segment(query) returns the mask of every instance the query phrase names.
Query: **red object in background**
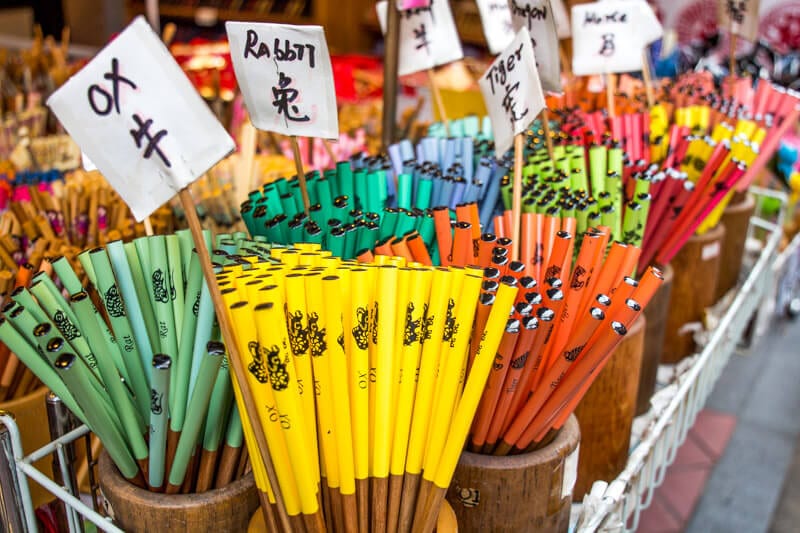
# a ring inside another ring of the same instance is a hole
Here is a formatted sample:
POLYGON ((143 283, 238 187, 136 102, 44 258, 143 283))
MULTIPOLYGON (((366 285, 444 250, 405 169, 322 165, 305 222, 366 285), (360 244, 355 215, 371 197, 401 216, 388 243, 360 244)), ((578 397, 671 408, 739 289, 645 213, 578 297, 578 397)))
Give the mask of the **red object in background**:
POLYGON ((358 72, 366 73, 368 77, 382 80, 382 73, 383 69, 381 60, 377 57, 360 55, 340 55, 331 57, 332 67, 337 98, 341 101, 353 102, 368 97, 379 97, 382 93, 382 83, 374 84, 366 92, 359 89, 365 85, 363 79, 358 79, 358 72))

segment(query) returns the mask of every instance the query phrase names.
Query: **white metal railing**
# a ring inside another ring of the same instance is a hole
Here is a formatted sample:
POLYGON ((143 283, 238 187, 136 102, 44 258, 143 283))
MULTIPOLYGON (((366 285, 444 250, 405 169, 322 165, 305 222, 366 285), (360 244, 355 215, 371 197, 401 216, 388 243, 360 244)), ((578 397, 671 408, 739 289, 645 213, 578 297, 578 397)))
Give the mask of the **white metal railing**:
POLYGON ((16 469, 14 479, 17 493, 16 498, 21 508, 23 519, 21 526, 23 532, 33 533, 38 531, 36 522, 35 513, 30 493, 28 477, 42 486, 65 504, 69 529, 70 533, 79 533, 83 531, 81 515, 105 532, 123 533, 121 529, 114 526, 110 519, 97 513, 73 494, 78 492, 71 485, 66 451, 66 446, 89 433, 88 427, 83 425, 50 442, 27 456, 24 455, 19 429, 12 415, 5 412, 0 412, 0 423, 5 431, 2 436, 4 440, 3 453, 10 454, 16 469), (53 453, 57 455, 62 479, 66 485, 61 486, 53 481, 45 474, 36 468, 33 463, 53 453))
POLYGON ((783 193, 752 187, 750 193, 779 199, 782 207, 775 221, 768 221, 756 216, 751 218, 751 230, 759 228, 767 232, 765 241, 758 258, 726 311, 710 334, 703 350, 678 367, 676 380, 654 396, 648 424, 631 454, 624 471, 611 483, 597 482, 585 502, 576 524, 577 532, 633 532, 637 529, 641 513, 652 501, 655 489, 663 482, 667 469, 674 461, 678 450, 726 364, 763 299, 773 285, 776 273, 774 266, 782 233, 782 224, 787 198, 783 193))

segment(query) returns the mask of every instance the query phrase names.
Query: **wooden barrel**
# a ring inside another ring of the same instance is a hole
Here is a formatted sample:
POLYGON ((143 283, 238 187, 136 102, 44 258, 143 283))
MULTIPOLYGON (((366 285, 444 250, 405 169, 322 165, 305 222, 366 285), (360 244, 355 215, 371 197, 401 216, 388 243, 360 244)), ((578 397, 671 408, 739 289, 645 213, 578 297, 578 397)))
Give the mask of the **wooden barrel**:
MULTIPOLYGON (((13 415, 20 432, 23 449, 26 454, 30 453, 47 444, 50 440, 45 399, 48 389, 43 386, 27 395, 0 404, 0 409, 13 415)), ((32 502, 35 508, 56 498, 51 493, 35 482, 29 482, 32 502)), ((52 479, 52 457, 48 455, 33 464, 36 468, 52 479)))
POLYGON ((661 362, 664 341, 664 337, 671 295, 674 269, 668 265, 661 269, 664 277, 664 281, 644 310, 646 321, 643 355, 637 397, 636 416, 646 413, 650 408, 650 399, 654 392, 656 382, 658 367, 661 362))
POLYGON ((252 472, 223 488, 197 494, 177 495, 168 495, 150 492, 132 485, 122 477, 105 450, 99 458, 98 475, 102 491, 111 508, 115 524, 127 532, 134 533, 151 533, 157 531, 176 533, 180 532, 203 533, 246 533, 251 516, 258 507, 259 501, 252 472))
POLYGON ((499 457, 463 452, 446 496, 456 515, 459 531, 468 533, 536 531, 540 533, 560 533, 568 531, 571 503, 571 494, 575 479, 580 431, 575 417, 571 416, 550 444, 537 451, 513 456, 499 457))
POLYGON ((725 236, 722 242, 718 281, 714 301, 721 299, 726 293, 737 285, 741 268, 750 219, 755 211, 755 198, 749 194, 742 194, 742 196, 733 200, 724 211, 721 220, 725 227, 725 236))
POLYGON ((640 369, 643 354, 646 317, 642 314, 634 323, 580 403, 575 412, 581 431, 581 442, 577 480, 573 495, 573 501, 581 501, 596 480, 611 481, 623 470, 628 460, 631 429, 635 412, 640 369))
POLYGON ((716 287, 720 266, 722 242, 726 232, 724 225, 720 223, 713 229, 701 235, 693 235, 671 262, 674 272, 672 293, 665 334, 664 347, 662 355, 662 363, 674 364, 695 352, 695 344, 691 329, 685 326, 690 323, 702 321, 704 310, 715 302, 716 287))

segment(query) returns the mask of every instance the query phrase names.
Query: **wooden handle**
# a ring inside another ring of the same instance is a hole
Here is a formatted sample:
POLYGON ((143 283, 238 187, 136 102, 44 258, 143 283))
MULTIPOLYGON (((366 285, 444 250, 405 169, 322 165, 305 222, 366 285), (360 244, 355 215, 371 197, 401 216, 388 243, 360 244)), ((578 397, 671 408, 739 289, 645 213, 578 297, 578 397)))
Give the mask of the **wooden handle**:
POLYGON ((214 274, 209 251, 206 246, 200 223, 190 191, 185 188, 180 190, 179 196, 198 254, 204 277, 210 292, 223 338, 230 357, 229 362, 241 390, 245 408, 245 412, 239 415, 248 417, 252 424, 258 448, 264 463, 268 479, 273 490, 278 510, 278 518, 284 530, 288 532, 292 531, 288 518, 272 460, 268 448, 264 432, 246 376, 242 363, 231 324, 214 274))

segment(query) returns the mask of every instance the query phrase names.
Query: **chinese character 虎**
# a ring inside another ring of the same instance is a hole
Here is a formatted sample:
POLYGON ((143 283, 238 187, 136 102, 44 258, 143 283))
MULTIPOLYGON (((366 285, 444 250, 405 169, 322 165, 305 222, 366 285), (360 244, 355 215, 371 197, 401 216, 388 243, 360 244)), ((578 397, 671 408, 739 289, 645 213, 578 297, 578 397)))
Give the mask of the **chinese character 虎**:
POLYGON ((529 109, 526 109, 520 113, 517 113, 516 108, 517 103, 515 99, 514 93, 518 90, 520 83, 518 80, 515 84, 505 86, 505 94, 502 101, 502 106, 504 110, 513 124, 522 119, 526 115, 528 114, 529 109))

